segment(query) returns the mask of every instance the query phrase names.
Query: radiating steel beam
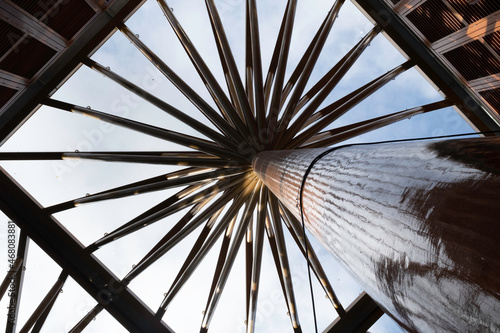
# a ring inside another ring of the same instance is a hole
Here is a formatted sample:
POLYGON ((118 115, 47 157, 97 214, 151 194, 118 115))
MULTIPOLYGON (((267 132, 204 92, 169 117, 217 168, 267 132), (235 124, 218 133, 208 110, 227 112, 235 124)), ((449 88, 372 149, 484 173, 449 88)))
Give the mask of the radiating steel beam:
MULTIPOLYGON (((232 268, 242 241, 245 235, 255 207, 259 196, 261 185, 260 181, 256 181, 249 201, 246 205, 239 225, 234 233, 232 244, 224 261, 220 267, 218 264, 219 276, 214 277, 214 282, 212 286, 206 308, 205 309, 202 327, 208 327, 212 317, 213 317, 216 307, 219 301, 232 268)), ((226 233, 226 237, 230 239, 232 237, 226 233)))
POLYGON ((287 303, 289 316, 295 333, 302 332, 299 320, 297 303, 296 301, 292 279, 292 274, 289 262, 288 257, 282 223, 280 213, 279 215, 278 201, 273 194, 269 194, 269 211, 271 227, 273 230, 274 237, 278 258, 274 257, 280 261, 276 263, 280 268, 277 274, 281 274, 284 288, 284 296, 287 303))
POLYGON ((84 64, 109 78, 119 85, 147 101, 153 105, 199 132, 200 134, 205 135, 221 145, 231 150, 238 148, 237 144, 229 140, 223 135, 201 122, 191 117, 186 113, 182 111, 135 84, 109 69, 109 67, 105 67, 89 58, 82 61, 84 64))
MULTIPOLYGON (((182 287, 187 279, 194 273, 194 271, 216 242, 223 232, 237 216, 239 209, 241 208, 254 187, 247 182, 238 186, 241 191, 237 196, 218 224, 209 226, 210 228, 210 234, 207 238, 201 245, 191 262, 186 262, 187 266, 184 266, 185 270, 180 272, 170 288, 161 304, 156 316, 161 318, 165 312, 168 305, 182 287)), ((201 332, 205 331, 207 327, 202 327, 201 332)))
POLYGON ((299 221, 280 203, 280 213, 289 229, 290 234, 294 239, 308 262, 309 265, 316 276, 323 289, 325 292, 325 296, 329 299, 336 310, 339 316, 345 315, 345 310, 338 299, 318 258, 307 237, 305 237, 304 233, 299 221))
POLYGON ((152 312, 139 298, 119 282, 119 278, 114 275, 98 260, 84 250, 84 246, 80 243, 51 216, 45 214, 39 204, 18 185, 4 170, 0 168, 0 208, 10 218, 59 265, 85 290, 100 303, 104 306, 111 315, 130 332, 173 332, 167 325, 155 318, 152 312))
POLYGON ((500 258, 496 253, 500 239, 500 203, 500 137, 452 140, 397 143, 348 145, 331 149, 311 149, 263 152, 256 155, 253 162, 254 171, 265 184, 299 220, 302 206, 306 227, 338 260, 376 302, 409 331, 430 332, 466 331, 472 327, 478 331, 500 330, 500 258))
POLYGON ((206 199, 207 197, 216 195, 237 182, 242 181, 238 176, 233 179, 227 179, 219 182, 199 192, 193 193, 189 187, 171 196, 158 205, 159 209, 153 209, 137 217, 116 229, 99 240, 95 242, 95 245, 99 247, 138 230, 158 221, 172 214, 206 199))
MULTIPOLYGON (((201 209, 213 199, 213 197, 209 197, 193 206, 169 231, 133 268, 122 280, 124 283, 128 283, 148 267, 159 259, 173 247, 171 240, 182 232, 187 223, 191 221, 198 214, 201 209)), ((217 213, 213 215, 205 214, 206 218, 213 218, 217 213)))
POLYGON ((362 1, 352 1, 365 13, 369 16, 377 23, 383 27, 384 31, 425 74, 439 89, 448 98, 452 100, 456 106, 473 126, 480 131, 490 131, 499 130, 500 127, 491 117, 474 94, 470 92, 460 80, 454 76, 423 42, 415 35, 389 6, 387 2, 382 0, 364 0, 362 1))
POLYGON ((104 308, 102 304, 99 303, 90 311, 85 315, 85 317, 80 320, 69 332, 70 333, 79 333, 83 331, 88 325, 91 321, 95 319, 96 317, 102 310, 104 308))
POLYGON ((53 93, 55 88, 60 86, 62 82, 78 68, 82 60, 95 51, 95 49, 102 45, 110 34, 116 27, 120 23, 130 16, 146 0, 114 0, 100 13, 73 40, 70 46, 61 51, 59 54, 35 80, 14 99, 7 103, 4 107, 0 109, 0 146, 33 114, 40 105, 40 101, 53 93))
POLYGON ((121 25, 120 29, 122 32, 154 66, 172 82, 175 86, 180 91, 215 125, 218 129, 236 142, 241 142, 241 134, 239 133, 231 126, 203 99, 184 81, 159 57, 151 50, 125 25, 121 25))
POLYGON ((307 120, 304 127, 309 126, 307 129, 298 135, 290 142, 284 142, 286 149, 296 148, 308 140, 350 110, 359 103, 371 95, 390 81, 413 66, 412 61, 407 61, 352 92, 333 103, 316 112, 310 117, 307 120))
POLYGON ((271 91, 275 80, 276 72, 280 55, 281 46, 284 35, 285 28, 288 9, 290 5, 290 1, 288 1, 285 10, 275 46, 271 59, 268 71, 266 77, 264 85, 264 101, 266 109, 267 109, 271 96, 271 91))
POLYGON ((452 106, 452 102, 448 100, 445 100, 409 109, 367 120, 355 123, 319 133, 306 142, 301 148, 316 148, 325 147, 333 145, 382 127, 387 126, 396 122, 407 119, 417 115, 427 113, 447 107, 452 106))
POLYGON ((282 136, 293 116, 298 103, 308 82, 313 70, 320 55, 327 38, 342 6, 345 0, 336 0, 333 5, 320 29, 312 48, 307 56, 307 60, 302 71, 301 72, 295 87, 286 107, 285 107, 277 129, 274 142, 276 142, 282 136))
POLYGON ((38 321, 42 316, 44 314, 45 310, 52 306, 55 301, 59 295, 66 280, 68 275, 64 270, 58 278, 56 282, 44 298, 39 305, 31 315, 22 328, 18 333, 28 333, 31 329, 38 321))
POLYGON ((119 162, 170 165, 184 166, 188 165, 193 166, 215 168, 226 168, 243 167, 248 166, 248 162, 240 162, 228 159, 221 158, 206 154, 200 153, 200 157, 194 156, 182 156, 182 152, 178 152, 180 156, 176 156, 170 152, 152 151, 126 151, 76 152, 67 151, 69 152, 16 152, 14 153, 0 152, 0 161, 29 161, 52 160, 85 159, 106 161, 107 162, 119 162))
POLYGON ((212 73, 199 53, 176 18, 171 9, 167 4, 165 0, 156 0, 172 27, 190 59, 206 86, 213 99, 219 107, 233 123, 238 131, 246 138, 251 138, 250 133, 240 117, 222 89, 212 73))
POLYGON ((246 333, 254 333, 257 313, 257 307, 260 284, 264 238, 265 224, 267 213, 267 200, 268 192, 267 188, 262 187, 259 196, 259 201, 257 210, 255 238, 253 252, 253 260, 250 275, 251 273, 251 285, 248 303, 247 318, 246 322, 247 324, 246 333))
MULTIPOLYGON (((43 104, 67 111, 77 113, 88 116, 110 123, 130 129, 145 134, 169 141, 195 149, 203 151, 207 150, 207 152, 216 155, 220 155, 224 156, 229 155, 236 159, 242 159, 241 155, 235 153, 231 150, 225 149, 211 141, 197 137, 169 130, 117 116, 71 104, 51 99, 46 99, 43 104)), ((229 140, 225 143, 231 143, 229 140)))
MULTIPOLYGON (((256 122, 258 131, 258 143, 263 143, 266 139, 266 116, 264 90, 264 82, 262 68, 261 50, 257 8, 255 0, 246 0, 247 20, 247 39, 251 39, 246 44, 250 44, 250 48, 247 52, 247 56, 251 61, 251 70, 253 81, 249 83, 249 85, 253 84, 253 90, 255 97, 254 105, 256 122)), ((249 98, 253 101, 252 97, 249 98)))
POLYGON ((267 139, 267 143, 270 144, 273 140, 274 133, 280 111, 283 85, 284 85, 284 78, 288 61, 288 57, 290 49, 291 39, 297 5, 297 0, 289 0, 287 4, 283 21, 283 36, 281 36, 281 30, 276 43, 276 49, 279 45, 279 54, 276 67, 276 74, 274 78, 274 82, 272 95, 269 108, 267 139))
POLYGON ((220 54, 221 62, 223 62, 227 71, 226 75, 228 75, 230 79, 231 85, 234 90, 235 96, 241 109, 244 120, 251 135, 251 138, 246 138, 249 141, 257 137, 257 127, 248 100, 235 60, 221 20, 214 2, 214 0, 207 0, 205 1, 216 43, 220 54))
POLYGON ((23 262, 23 258, 21 257, 17 257, 13 264, 12 264, 7 272, 6 276, 0 285, 0 300, 2 299, 9 286, 20 268, 21 268, 23 262))

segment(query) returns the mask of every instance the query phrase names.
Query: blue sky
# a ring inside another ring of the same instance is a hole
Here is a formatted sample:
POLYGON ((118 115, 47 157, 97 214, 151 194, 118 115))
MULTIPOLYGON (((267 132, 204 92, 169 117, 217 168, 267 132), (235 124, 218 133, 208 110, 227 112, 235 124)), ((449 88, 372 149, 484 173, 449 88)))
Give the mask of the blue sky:
MULTIPOLYGON (((95 150, 176 150, 184 148, 121 128, 104 125, 93 119, 42 107, 1 149, 2 151, 95 150)), ((172 171, 172 167, 84 161, 39 162, 35 170, 26 162, 8 162, 0 164, 9 172, 45 206, 137 180, 172 171)), ((195 135, 193 130, 83 65, 55 94, 54 98, 148 123, 195 135)), ((197 119, 203 119, 197 110, 134 47, 121 33, 117 31, 92 58, 197 119)), ((80 207, 55 215, 85 245, 168 196, 173 191, 161 191, 140 196, 80 207)), ((206 100, 215 106, 193 67, 155 1, 149 0, 127 23, 130 29, 180 75, 206 100)), ((331 128, 440 100, 442 96, 414 69, 410 69, 334 123, 331 128)), ((210 273, 218 254, 213 250, 165 314, 164 320, 178 333, 198 331, 211 281, 210 273)), ((418 116, 356 138, 353 142, 365 142, 468 132, 472 129, 451 107, 425 115, 418 116)), ((405 61, 403 57, 384 36, 379 34, 325 102, 325 106, 405 61)), ((371 23, 349 2, 345 2, 310 81, 315 82, 373 27, 371 23)), ((206 13, 203 0, 176 1, 169 1, 169 5, 220 82, 224 80, 206 13)), ((168 223, 158 223, 96 252, 97 257, 121 278, 169 228, 168 223)), ((195 237, 190 236, 129 286, 155 311, 162 298, 195 237)), ((258 332, 289 332, 290 325, 269 250, 264 256, 263 283, 260 300, 261 309, 257 324, 258 332)), ((211 332, 240 332, 244 321, 244 266, 241 252, 211 326, 211 332)), ((20 322, 24 322, 59 274, 58 266, 32 243, 30 248, 25 285, 28 296, 23 298, 20 322)), ((331 0, 299 1, 288 73, 292 71, 331 6, 331 0)), ((47 332, 65 332, 95 305, 95 301, 70 279, 54 309, 60 315, 49 317, 47 332)), ((242 75, 244 64, 244 9, 239 0, 218 0, 217 4, 242 75)), ((266 72, 286 1, 258 1, 264 69, 266 72)), ((325 265, 325 269, 344 306, 348 305, 362 290, 318 243, 314 247, 325 265)), ((303 257, 294 246, 289 246, 298 298, 301 306, 299 312, 304 332, 312 332, 312 318, 303 257)), ((315 293, 320 330, 332 322, 336 315, 315 281, 315 293)), ((88 332, 123 331, 110 315, 104 312, 88 327, 88 332)), ((399 328, 385 315, 370 331, 375 332, 400 332, 399 328)), ((0 229, 0 243, 5 244, 6 226, 0 229)), ((0 261, 0 272, 6 271, 6 259, 0 261)), ((4 323, 5 315, 0 317, 0 328, 4 323)), ((6 308, 5 298, 0 304, 0 308, 6 308)), ((1 224, 8 219, 0 214, 1 224)))

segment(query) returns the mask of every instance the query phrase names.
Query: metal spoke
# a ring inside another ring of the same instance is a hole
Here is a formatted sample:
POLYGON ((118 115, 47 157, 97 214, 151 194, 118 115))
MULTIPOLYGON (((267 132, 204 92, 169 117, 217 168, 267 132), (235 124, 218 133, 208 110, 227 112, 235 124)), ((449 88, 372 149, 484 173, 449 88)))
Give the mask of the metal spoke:
MULTIPOLYGON (((290 312, 290 309, 286 290, 280 262, 280 256, 279 251, 277 246, 275 233, 271 221, 271 214, 268 210, 265 220, 265 227, 266 233, 269 243, 270 248, 278 277, 280 282, 280 284, 287 309, 287 316, 290 312)), ((268 196, 272 195, 268 192, 268 196)), ((269 197, 268 200, 269 203, 269 197)))
POLYGON ((257 304, 260 285, 261 269, 262 258, 264 239, 264 235, 267 212, 267 201, 268 191, 266 187, 262 187, 259 194, 259 198, 257 214, 257 221, 254 246, 253 259, 251 270, 251 285, 249 297, 247 315, 247 333, 253 333, 254 331, 257 312, 257 304))
POLYGON ((253 187, 247 183, 242 186, 242 191, 234 200, 232 204, 219 223, 212 230, 210 235, 199 250, 196 255, 186 268, 184 272, 179 272, 179 276, 171 287, 160 307, 157 313, 157 316, 162 317, 165 311, 167 306, 194 271, 201 261, 206 255, 215 243, 222 233, 228 226, 236 215, 245 202, 253 187))
POLYGON ((255 114, 258 132, 258 137, 259 143, 265 143, 266 137, 265 139, 266 118, 263 81, 262 64, 258 18, 256 4, 255 0, 246 0, 247 22, 247 43, 250 42, 251 46, 251 50, 247 50, 247 54, 251 60, 251 64, 247 64, 247 66, 252 65, 251 71, 253 74, 253 86, 254 92, 249 99, 253 101, 253 96, 255 96, 255 114))
POLYGON ((281 105, 283 106, 290 93, 301 75, 308 60, 310 56, 313 51, 315 45, 317 44, 319 36, 327 20, 328 16, 327 16, 318 30, 312 40, 301 59, 292 73, 288 81, 283 89, 281 105))
MULTIPOLYGON (((173 282, 172 285, 177 283, 182 276, 201 248, 205 242, 209 235, 213 227, 216 223, 224 209, 227 203, 234 198, 228 196, 223 206, 219 209, 212 215, 206 217, 203 221, 207 220, 206 224, 202 229, 196 241, 192 247, 181 268, 180 269, 173 282)), ((237 190, 241 190, 240 188, 237 190)))
MULTIPOLYGON (((222 51, 220 43, 216 43, 217 50, 220 56, 221 64, 223 70, 227 88, 229 93, 230 100, 240 118, 245 122, 245 117, 244 117, 241 105, 237 94, 236 89, 231 76, 229 70, 226 60, 225 62, 222 57, 223 51, 222 51)), ((212 30, 214 35, 216 35, 213 25, 212 26, 212 30)))
MULTIPOLYGON (((255 184, 252 195, 247 202, 232 244, 228 254, 223 264, 223 267, 219 277, 214 280, 214 285, 210 292, 202 323, 202 329, 208 329, 208 327, 226 283, 230 272, 237 254, 247 230, 255 207, 257 203, 262 182, 258 181, 255 184)), ((225 238, 229 238, 227 234, 225 238)))
POLYGON ((23 327, 18 333, 25 333, 29 332, 35 323, 36 323, 47 307, 51 306, 57 297, 60 293, 65 282, 69 274, 65 271, 62 271, 56 282, 29 318, 23 327))
POLYGON ((83 197, 73 200, 74 205, 120 198, 157 191, 188 185, 206 185, 206 183, 217 179, 221 179, 241 174, 242 173, 248 172, 248 170, 243 170, 223 169, 202 174, 172 179, 162 179, 161 181, 151 182, 147 184, 129 187, 124 189, 116 189, 109 190, 96 194, 83 197))
MULTIPOLYGON (((245 10, 245 90, 248 100, 253 116, 256 117, 255 101, 254 97, 255 93, 254 86, 254 70, 252 48, 251 33, 249 4, 247 0, 245 10)), ((257 119, 256 121, 257 125, 258 123, 257 119)))
POLYGON ((126 89, 141 97, 152 104, 194 129, 221 145, 229 149, 237 149, 237 145, 233 142, 214 130, 200 122, 190 117, 184 112, 177 109, 171 105, 153 95, 105 67, 90 59, 85 59, 83 62, 84 64, 109 78, 126 89))
POLYGON ((271 219, 271 224, 274 231, 274 238, 279 256, 280 274, 282 274, 283 278, 286 300, 288 304, 289 313, 294 331, 301 332, 298 316, 297 307, 294 294, 291 272, 288 258, 281 220, 279 212, 278 202, 274 194, 269 194, 269 204, 271 219))
POLYGON ((246 158, 236 152, 233 152, 218 145, 210 141, 184 134, 139 122, 98 111, 88 108, 50 99, 47 99, 43 104, 66 111, 77 113, 91 117, 95 119, 103 121, 133 130, 142 133, 195 149, 200 150, 213 155, 230 157, 244 162, 246 158))
POLYGON ((417 115, 427 113, 447 107, 452 106, 453 102, 449 100, 444 100, 438 102, 432 103, 379 117, 363 121, 338 128, 322 132, 313 137, 304 144, 301 148, 316 148, 329 146, 349 139, 377 129, 417 115))
POLYGON ((312 123, 310 127, 296 137, 283 148, 290 149, 298 147, 341 116, 393 79, 413 66, 412 61, 408 61, 375 79, 367 84, 349 94, 319 111, 314 114, 305 125, 306 126, 312 123))
POLYGON ((214 38, 220 52, 221 63, 223 62, 228 71, 229 77, 237 97, 238 103, 240 105, 246 124, 251 136, 247 141, 257 137, 257 128, 244 87, 236 65, 236 63, 227 39, 224 28, 219 15, 217 9, 213 0, 206 0, 205 2, 214 34, 214 38))
POLYGON ((248 318, 250 305, 250 297, 252 285, 252 264, 254 260, 253 248, 254 244, 254 218, 253 214, 250 218, 246 232, 245 243, 245 280, 246 310, 246 318, 248 318))
POLYGON ((69 332, 70 333, 81 333, 88 325, 91 321, 95 319, 98 314, 105 308, 102 304, 97 304, 91 311, 86 314, 84 318, 77 323, 69 332))
POLYGON ((306 236, 303 233, 302 227, 297 219, 280 203, 279 204, 280 212, 288 228, 290 233, 296 242, 299 248, 305 257, 316 276, 319 282, 324 290, 326 295, 336 310, 339 316, 343 316, 345 312, 332 287, 315 252, 306 236), (306 247, 307 249, 307 255, 306 252, 306 247))
MULTIPOLYGON (((99 192, 94 195, 99 195, 107 193, 111 191, 125 190, 139 186, 146 185, 154 183, 165 180, 171 180, 183 177, 195 175, 213 170, 212 168, 187 168, 181 170, 162 175, 139 181, 122 186, 118 187, 112 189, 99 192)), ((58 204, 44 208, 44 211, 50 214, 73 208, 82 203, 82 202, 75 201, 79 199, 71 200, 58 204)), ((93 195, 89 195, 83 198, 89 200, 93 195)), ((201 185, 204 182, 200 182, 201 185)), ((203 185, 207 185, 206 183, 203 185)))
MULTIPOLYGON (((227 257, 230 242, 232 238, 235 224, 236 224, 237 216, 234 216, 229 225, 227 226, 225 234, 223 238, 219 255, 216 265, 211 287, 209 293, 209 302, 211 296, 216 290, 217 282, 220 278, 223 267, 227 257)), ((208 323, 205 322, 205 318, 207 315, 207 307, 204 311, 204 315, 203 320, 201 326, 200 333, 208 333, 208 323)))
POLYGON ((107 151, 105 152, 26 152, 12 153, 0 152, 0 160, 29 160, 33 161, 40 160, 54 160, 77 159, 97 160, 109 162, 120 162, 164 165, 193 166, 219 168, 233 168, 236 166, 248 166, 248 162, 237 161, 206 155, 206 157, 187 157, 167 155, 162 152, 130 151, 116 152, 118 151, 107 151))
POLYGON ((288 142, 300 131, 311 116, 320 106, 352 66, 373 39, 377 36, 381 29, 379 26, 376 26, 363 38, 315 85, 300 99, 294 111, 293 116, 306 104, 313 98, 312 102, 308 105, 306 109, 302 111, 296 120, 292 124, 283 134, 282 142, 284 143, 288 142), (317 93, 318 95, 314 98, 317 93))
POLYGON ((190 193, 194 190, 190 189, 181 191, 169 198, 149 211, 137 217, 123 225, 94 243, 94 246, 99 247, 103 245, 116 240, 162 219, 181 210, 197 203, 211 196, 214 196, 237 183, 243 182, 243 180, 238 177, 237 178, 221 181, 206 189, 187 196, 187 198, 185 193, 190 193))
POLYGON ((22 258, 22 264, 21 269, 18 269, 14 277, 14 286, 13 291, 15 292, 10 293, 9 307, 8 318, 6 325, 5 333, 14 333, 16 329, 18 317, 19 317, 19 310, 23 286, 27 255, 28 257, 28 249, 30 240, 27 236, 27 233, 21 229, 17 249, 16 258, 22 258))
POLYGON ((328 72, 305 94, 301 97, 295 110, 295 114, 306 104, 320 92, 321 92, 322 97, 318 97, 318 100, 313 104, 317 104, 315 108, 319 107, 318 101, 322 102, 335 87, 361 55, 374 39, 382 30, 381 26, 377 25, 364 36, 332 69, 328 72))
POLYGON ((121 25, 120 29, 124 34, 152 63, 163 74, 194 104, 218 129, 234 142, 240 142, 242 139, 241 135, 231 126, 204 100, 185 82, 171 69, 133 33, 126 25, 121 25))
POLYGON ((124 279, 124 282, 127 283, 155 261, 162 256, 197 228, 205 221, 210 220, 207 224, 210 229, 213 224, 210 221, 217 218, 227 203, 233 199, 235 195, 242 191, 242 187, 240 185, 236 185, 223 193, 222 196, 213 202, 208 208, 201 212, 198 211, 214 197, 208 198, 207 199, 199 203, 188 212, 156 245, 134 268, 124 279))
POLYGON ((283 112, 280 122, 276 130, 277 132, 273 143, 279 140, 283 134, 292 118, 298 102, 301 97, 304 90, 317 61, 336 18, 345 0, 336 0, 320 29, 318 37, 309 55, 307 55, 307 61, 300 75, 295 88, 287 105, 283 112))
MULTIPOLYGON (((158 243, 143 257, 139 263, 135 265, 131 271, 123 278, 122 283, 127 284, 140 274, 147 268, 159 259, 173 247, 173 246, 179 242, 173 243, 172 239, 181 232, 188 222, 190 222, 199 212, 206 205, 214 198, 210 197, 196 204, 180 219, 158 243)), ((192 229, 184 233, 184 235, 188 235, 195 228, 190 228, 192 229)), ((215 210, 211 208, 210 211, 215 210)))
POLYGON ((251 136, 249 131, 238 114, 204 61, 172 12, 170 8, 164 0, 157 0, 157 1, 170 24, 175 32, 191 61, 195 67, 212 97, 219 107, 233 123, 238 131, 242 134, 244 138, 250 138, 251 136))
POLYGON ((272 86, 273 86, 279 59, 280 55, 281 48, 282 42, 284 38, 284 32, 287 19, 287 15, 291 1, 287 1, 287 5, 284 12, 277 39, 269 67, 264 86, 264 98, 266 109, 267 109, 270 101, 272 86))
POLYGON ((6 276, 2 282, 0 286, 0 301, 1 301, 11 282, 15 277, 15 276, 21 267, 23 262, 23 258, 21 257, 17 257, 13 264, 11 265, 9 270, 7 272, 6 276))
POLYGON ((280 111, 282 92, 287 64, 293 26, 297 4, 297 0, 289 0, 288 3, 286 13, 286 17, 283 34, 283 40, 278 40, 277 43, 280 43, 280 49, 276 72, 276 76, 274 80, 273 92, 270 104, 268 119, 268 127, 267 136, 268 144, 273 141, 274 133, 276 129, 278 117, 280 111))

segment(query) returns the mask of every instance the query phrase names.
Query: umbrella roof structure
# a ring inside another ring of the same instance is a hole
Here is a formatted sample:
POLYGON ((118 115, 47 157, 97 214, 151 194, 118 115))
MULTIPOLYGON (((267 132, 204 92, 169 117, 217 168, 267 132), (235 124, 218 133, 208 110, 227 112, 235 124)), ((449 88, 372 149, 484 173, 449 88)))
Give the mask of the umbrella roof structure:
MULTIPOLYGON (((259 2, 248 0, 243 6, 235 1, 207 1, 202 10, 171 7, 163 0, 153 4, 182 51, 186 51, 185 59, 170 49, 170 39, 165 35, 167 50, 148 44, 149 38, 132 30, 141 26, 130 19, 146 1, 120 0, 39 1, 5 0, 0 5, 0 133, 2 170, 0 203, 2 210, 22 231, 16 237, 14 290, 22 290, 29 239, 34 241, 62 270, 56 283, 24 322, 7 322, 7 331, 41 330, 68 276, 98 304, 84 311, 83 319, 70 328, 73 333, 82 330, 104 308, 124 329, 135 332, 171 332, 167 308, 183 286, 200 291, 191 278, 206 280, 201 329, 207 331, 230 273, 241 275, 244 325, 257 325, 263 251, 270 251, 269 266, 277 272, 276 287, 285 302, 279 305, 288 316, 289 326, 297 332, 301 330, 294 287, 287 250, 311 257, 312 270, 333 309, 329 332, 369 328, 383 313, 365 293, 348 306, 339 301, 315 246, 306 245, 299 224, 251 172, 252 157, 261 150, 295 149, 330 146, 352 140, 375 129, 395 126, 405 119, 451 106, 476 131, 495 136, 500 119, 500 4, 486 1, 410 0, 391 1, 375 0, 353 2, 372 24, 361 29, 362 34, 340 51, 329 49, 327 41, 344 6, 344 1, 325 2, 328 9, 316 17, 310 36, 293 37, 301 32, 300 19, 307 11, 295 1, 283 1, 274 9, 279 13, 274 37, 262 36, 267 32, 259 2), (443 99, 333 125, 332 124, 398 76, 416 68, 438 91, 443 99), (371 43, 382 33, 401 53, 406 60, 376 77, 368 76, 361 85, 334 90, 358 63, 371 43), (67 162, 56 166, 58 177, 65 177, 78 168, 78 161, 99 161, 87 166, 90 173, 99 174, 94 178, 80 178, 62 186, 67 193, 58 196, 15 173, 19 165, 58 160, 67 162), (69 87, 86 80, 78 73, 92 70, 99 75, 85 81, 87 94, 109 96, 100 106, 77 105, 69 87), (164 271, 168 254, 184 259, 164 278, 170 281, 166 291, 144 275, 162 263, 164 271), (17 134, 36 142, 38 136, 59 138, 51 150, 9 148, 17 134), (81 138, 69 139, 76 128, 64 121, 70 113, 83 114, 98 122, 86 127, 81 138), (140 52, 148 66, 131 59, 111 37, 118 33, 140 52), (206 53, 203 39, 192 37, 200 10, 206 14, 205 36, 211 36, 211 53, 206 53), (140 245, 128 270, 113 262, 133 252, 135 241, 119 242, 134 234, 149 246, 140 245), (102 161, 138 165, 141 169, 112 170, 102 161), (140 66, 148 69, 140 75, 128 78, 121 70, 140 66), (150 301, 139 284, 162 299, 152 311, 150 301), (239 22, 228 22, 229 12, 241 7, 239 22), (149 117, 136 111, 142 108, 169 115, 149 117), (297 58, 290 48, 297 47, 294 37, 302 42, 297 58), (49 123, 61 125, 56 133, 44 128, 49 123), (333 60, 327 67, 317 59, 331 56, 333 60), (162 84, 168 82, 175 93, 165 93, 162 84), (238 41, 232 27, 243 27, 238 41), (149 142, 136 139, 137 133, 150 137, 149 142), (93 205, 101 208, 94 213, 84 210, 93 205), (104 78, 113 85, 99 86, 99 80, 104 78), (155 223, 169 218, 168 228, 155 223), (47 111, 42 121, 30 120, 47 111), (128 140, 126 148, 119 144, 122 136, 128 140), (110 137, 118 144, 107 144, 110 137), (93 218, 104 223, 89 223, 93 218), (108 46, 112 52, 101 51, 108 46)), ((21 292, 10 297, 17 318, 21 292)), ((162 29, 144 29, 149 34, 163 34, 162 29)))

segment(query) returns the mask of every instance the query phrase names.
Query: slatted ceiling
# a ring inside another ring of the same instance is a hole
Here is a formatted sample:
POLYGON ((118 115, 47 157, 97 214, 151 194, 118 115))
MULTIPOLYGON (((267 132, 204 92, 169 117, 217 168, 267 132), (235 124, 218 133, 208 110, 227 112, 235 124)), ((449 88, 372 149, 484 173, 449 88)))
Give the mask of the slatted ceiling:
POLYGON ((31 37, 28 37, 20 44, 17 52, 12 52, 4 59, 0 63, 0 69, 29 79, 33 77, 56 53, 56 51, 31 37))
POLYGON ((484 37, 484 40, 496 51, 499 56, 500 54, 500 31, 498 31, 496 32, 491 34, 484 37))
POLYGON ((468 24, 472 23, 478 20, 499 10, 500 10, 500 0, 481 0, 477 3, 473 5, 468 4, 467 0, 447 0, 457 13, 461 15, 468 24))
POLYGON ((464 27, 460 20, 456 17, 452 13, 442 0, 428 0, 407 15, 408 20, 432 43, 464 27))
POLYGON ((0 20, 0 58, 16 43, 23 34, 21 31, 4 21, 0 20))
POLYGON ((500 72, 500 62, 492 56, 490 52, 481 44, 478 43, 474 45, 467 45, 444 54, 446 58, 458 71, 467 81, 496 74, 500 72))
POLYGON ((46 24, 64 37, 69 40, 95 15, 95 11, 83 0, 71 0, 64 5, 59 7, 57 11, 52 14, 49 19, 46 20, 46 24), (76 16, 75 13, 79 13, 76 16))
POLYGON ((488 103, 489 103, 492 108, 500 115, 500 88, 496 88, 496 89, 487 90, 482 92, 480 92, 481 97, 488 103))
POLYGON ((53 6, 56 1, 54 0, 43 0, 39 1, 35 0, 11 0, 11 1, 30 14, 38 19, 39 19, 44 15, 47 10, 53 6))
POLYGON ((18 91, 17 90, 6 87, 0 86, 0 108, 6 104, 18 91))
POLYGON ((477 40, 443 54, 444 56, 467 81, 468 81, 495 74, 500 73, 500 63, 484 45, 478 40, 477 40))

